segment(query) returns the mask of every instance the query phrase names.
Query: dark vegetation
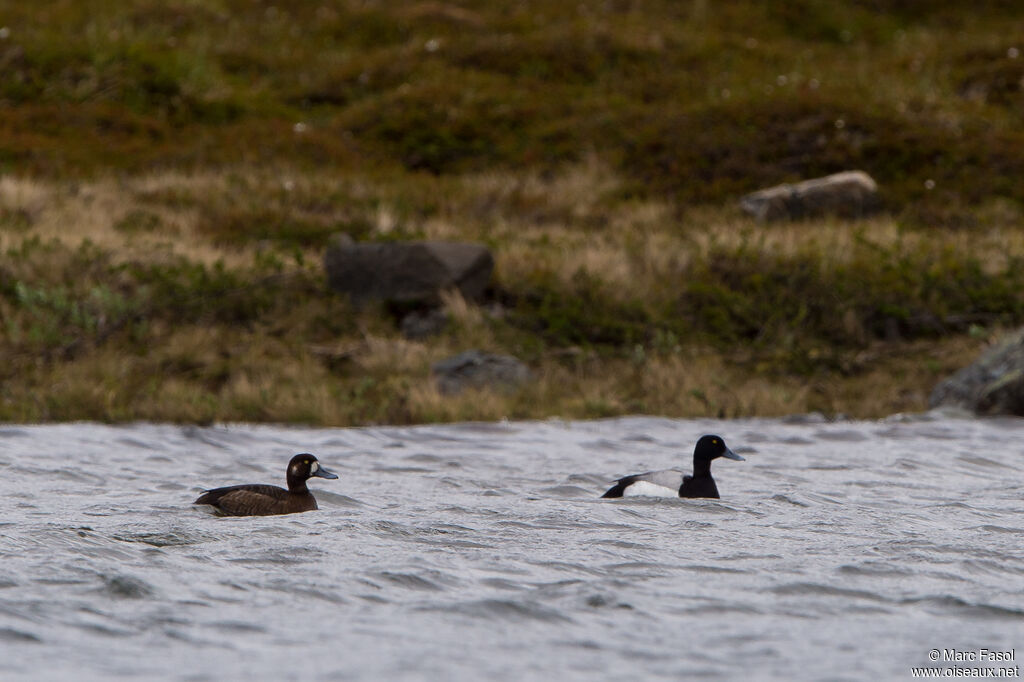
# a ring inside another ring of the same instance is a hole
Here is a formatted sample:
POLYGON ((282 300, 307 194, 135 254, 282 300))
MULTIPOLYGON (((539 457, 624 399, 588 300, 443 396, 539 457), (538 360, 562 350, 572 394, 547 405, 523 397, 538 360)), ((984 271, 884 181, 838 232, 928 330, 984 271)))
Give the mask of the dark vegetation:
POLYGON ((139 1, 90 3, 52 2, 14 4, 4 15, 8 33, 0 44, 0 92, 6 169, 54 176, 244 161, 392 167, 443 173, 564 164, 593 149, 638 181, 635 187, 690 202, 724 202, 764 184, 860 166, 883 183, 890 206, 900 211, 926 202, 923 180, 934 179, 949 210, 962 209, 996 195, 1024 199, 1022 111, 1024 61, 1012 39, 1021 17, 1013 2, 939 8, 932 3, 805 1, 764 5, 746 2, 582 3, 276 3, 233 0, 206 4, 139 1))

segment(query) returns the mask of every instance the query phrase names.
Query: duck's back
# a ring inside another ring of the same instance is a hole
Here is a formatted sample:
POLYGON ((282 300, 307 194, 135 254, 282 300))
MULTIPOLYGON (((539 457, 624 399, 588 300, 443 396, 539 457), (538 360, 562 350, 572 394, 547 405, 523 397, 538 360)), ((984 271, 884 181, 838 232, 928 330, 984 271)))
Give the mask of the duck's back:
POLYGON ((293 493, 277 486, 261 484, 244 484, 219 488, 207 491, 196 500, 194 504, 208 504, 215 507, 224 514, 241 516, 262 515, 274 515, 309 511, 317 509, 315 498, 309 493, 293 493))
POLYGON ((674 496, 684 478, 683 473, 677 470, 669 470, 653 471, 627 476, 617 480, 612 488, 602 495, 603 498, 616 498, 637 495, 660 496, 674 496))

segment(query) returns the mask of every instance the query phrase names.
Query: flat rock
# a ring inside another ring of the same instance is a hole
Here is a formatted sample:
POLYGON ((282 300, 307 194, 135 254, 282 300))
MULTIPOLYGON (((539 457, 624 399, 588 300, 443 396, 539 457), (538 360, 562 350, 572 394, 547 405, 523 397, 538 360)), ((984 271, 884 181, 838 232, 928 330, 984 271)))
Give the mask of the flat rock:
POLYGON ((864 171, 847 171, 819 178, 812 179, 793 184, 784 184, 754 192, 741 198, 740 205, 744 211, 762 222, 786 219, 797 219, 831 214, 847 218, 859 218, 877 211, 880 206, 877 183, 864 171))
POLYGON ((348 295, 358 304, 373 300, 401 303, 421 303, 435 306, 440 304, 442 291, 457 289, 468 301, 481 301, 493 271, 493 256, 485 246, 479 244, 425 241, 421 242, 359 243, 338 239, 327 248, 323 259, 329 285, 335 290, 348 295))
POLYGON ((1007 415, 1024 416, 1024 328, 1012 334, 997 345, 983 352, 976 361, 939 383, 932 391, 929 400, 930 407, 956 407, 966 409, 982 415, 1007 415))
POLYGON ((528 367, 516 358, 510 356, 487 353, 477 350, 469 350, 434 364, 432 368, 440 393, 448 395, 457 394, 468 388, 489 388, 505 390, 513 389, 529 380, 532 375, 528 367))

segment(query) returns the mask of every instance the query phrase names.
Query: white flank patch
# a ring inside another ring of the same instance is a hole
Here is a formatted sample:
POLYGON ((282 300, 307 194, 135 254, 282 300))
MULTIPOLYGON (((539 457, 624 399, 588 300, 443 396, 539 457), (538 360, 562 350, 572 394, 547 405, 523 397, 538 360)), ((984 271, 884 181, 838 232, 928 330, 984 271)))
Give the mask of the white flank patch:
POLYGON ((623 497, 642 496, 665 497, 678 497, 678 489, 674 489, 659 485, 646 481, 637 481, 627 487, 623 493, 623 497))

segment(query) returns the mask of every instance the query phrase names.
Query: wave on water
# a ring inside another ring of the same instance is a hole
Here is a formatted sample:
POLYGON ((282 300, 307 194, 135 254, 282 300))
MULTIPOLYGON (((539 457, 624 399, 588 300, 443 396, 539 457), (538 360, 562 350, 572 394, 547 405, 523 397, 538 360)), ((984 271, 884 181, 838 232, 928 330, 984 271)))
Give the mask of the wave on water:
POLYGON ((7 503, 0 531, 0 672, 5 678, 143 678, 542 679, 553 675, 682 679, 697 677, 815 679, 902 679, 934 649, 1019 649, 1024 615, 1021 476, 1024 465, 1024 421, 957 418, 935 414, 873 422, 830 422, 814 415, 784 420, 679 420, 639 417, 590 422, 485 423, 354 429, 308 429, 289 427, 60 424, 0 427, 0 491, 7 503), (237 483, 283 483, 284 465, 293 453, 311 451, 340 478, 310 481, 319 511, 279 517, 221 518, 191 504, 201 489, 237 483), (689 468, 697 436, 718 432, 748 461, 713 466, 722 499, 599 498, 613 480, 635 471, 689 468), (325 636, 344 645, 308 656, 325 636))

